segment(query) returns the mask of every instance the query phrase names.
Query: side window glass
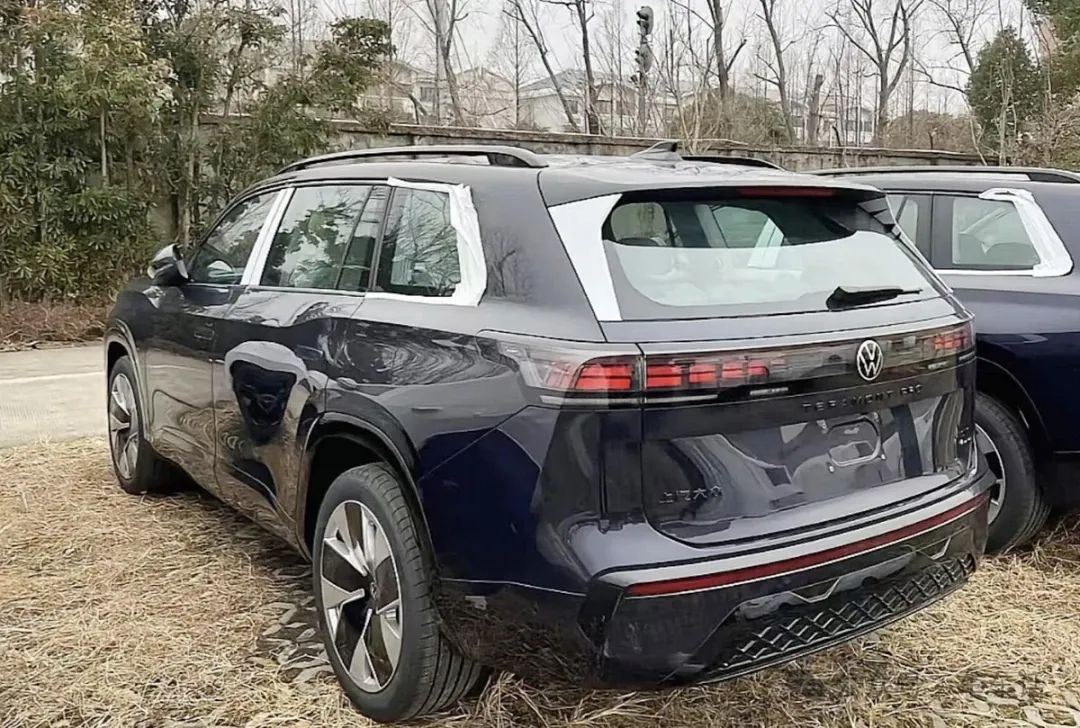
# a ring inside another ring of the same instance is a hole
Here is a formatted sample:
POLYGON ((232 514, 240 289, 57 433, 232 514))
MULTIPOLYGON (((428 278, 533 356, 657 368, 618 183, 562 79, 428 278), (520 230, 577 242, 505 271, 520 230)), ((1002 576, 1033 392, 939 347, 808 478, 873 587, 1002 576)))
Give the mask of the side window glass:
POLYGON ((336 288, 344 259, 363 208, 372 188, 364 185, 325 186, 300 187, 295 190, 271 244, 260 282, 266 286, 327 290, 336 288))
POLYGON ((926 227, 928 220, 930 198, 925 195, 889 194, 887 199, 894 216, 899 226, 911 241, 915 243, 920 252, 929 260, 931 257, 930 242, 926 237, 926 231, 920 231, 920 222, 926 227))
POLYGON ((461 280, 457 233, 450 221, 450 204, 448 195, 441 192, 403 188, 397 188, 394 193, 392 208, 386 229, 376 277, 376 288, 381 291, 413 295, 448 297, 453 294, 461 280))
POLYGON ((338 286, 341 290, 362 292, 367 290, 369 283, 373 256, 389 193, 387 186, 374 187, 368 197, 362 213, 353 233, 345 258, 338 286))
POLYGON ((234 285, 240 282, 250 254, 271 207, 277 191, 256 196, 240 202, 227 213, 201 243, 195 253, 190 266, 190 281, 197 283, 208 283, 234 285))
POLYGON ((907 236, 913 241, 917 239, 919 216, 919 207, 917 202, 908 195, 889 195, 887 199, 898 224, 907 236))
POLYGON ((988 200, 972 197, 952 197, 951 255, 948 267, 956 269, 1011 270, 1031 269, 1040 260, 1016 207, 1009 202, 1000 200, 988 200))

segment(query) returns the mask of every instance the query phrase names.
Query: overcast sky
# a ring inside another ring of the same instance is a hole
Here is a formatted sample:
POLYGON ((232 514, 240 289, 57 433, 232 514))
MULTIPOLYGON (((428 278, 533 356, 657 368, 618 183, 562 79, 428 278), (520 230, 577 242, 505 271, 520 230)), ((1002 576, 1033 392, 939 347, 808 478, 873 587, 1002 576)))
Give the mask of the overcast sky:
MULTIPOLYGON (((688 3, 707 17, 705 0, 593 0, 596 13, 589 26, 595 44, 594 59, 600 71, 609 71, 618 60, 610 48, 619 46, 624 76, 632 72, 636 32, 635 11, 645 3, 654 9, 658 34, 665 27, 671 2, 688 3), (623 37, 621 44, 613 39, 623 37)), ((319 4, 320 13, 339 15, 345 13, 386 15, 388 4, 394 11, 393 36, 403 59, 430 68, 433 62, 430 36, 424 29, 426 14, 424 0, 311 0, 319 4)), ((459 0, 468 16, 459 23, 458 51, 460 68, 484 64, 506 74, 509 56, 499 37, 505 26, 501 11, 505 0, 459 0)), ((827 64, 834 31, 828 31, 827 11, 850 0, 778 0, 778 12, 782 20, 782 37, 791 45, 785 56, 790 67, 802 68, 814 40, 819 38, 818 65, 827 64)), ((760 19, 760 0, 732 0, 726 5, 728 17, 724 39, 730 52, 745 38, 747 42, 734 68, 734 82, 740 89, 760 91, 765 84, 754 76, 769 73, 759 58, 772 56, 764 26, 760 19)), ((959 67, 956 48, 949 46, 941 16, 932 7, 933 0, 923 0, 913 36, 918 55, 940 83, 963 86, 964 77, 943 69, 947 66, 959 67)), ((581 67, 580 37, 566 8, 546 5, 543 13, 544 31, 558 69, 581 67)), ((980 2, 985 14, 976 47, 987 41, 1004 24, 1019 25, 1029 39, 1034 37, 1021 0, 935 0, 940 4, 977 6, 980 2)), ((930 84, 922 74, 915 74, 915 107, 958 112, 964 109, 961 95, 930 84)), ((530 75, 539 77, 544 69, 534 60, 530 75)), ((890 0, 876 0, 886 13, 891 6, 890 0)), ((902 93, 906 99, 910 86, 904 84, 902 93)), ((820 69, 830 78, 829 67, 820 69)), ((867 78, 868 90, 874 82, 867 78)), ((656 37, 654 47, 663 41, 656 37)))

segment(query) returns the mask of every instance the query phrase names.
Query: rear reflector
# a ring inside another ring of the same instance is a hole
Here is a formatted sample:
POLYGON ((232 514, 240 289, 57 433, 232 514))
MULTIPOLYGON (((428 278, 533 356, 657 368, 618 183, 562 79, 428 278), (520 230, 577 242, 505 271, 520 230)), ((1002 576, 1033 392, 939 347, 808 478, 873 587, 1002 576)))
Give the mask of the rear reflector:
POLYGON ((693 577, 635 584, 626 589, 627 595, 640 597, 670 595, 716 588, 770 577, 801 570, 873 550, 909 538, 947 523, 970 513, 984 504, 988 496, 984 493, 964 504, 922 521, 887 533, 816 553, 757 566, 693 577))

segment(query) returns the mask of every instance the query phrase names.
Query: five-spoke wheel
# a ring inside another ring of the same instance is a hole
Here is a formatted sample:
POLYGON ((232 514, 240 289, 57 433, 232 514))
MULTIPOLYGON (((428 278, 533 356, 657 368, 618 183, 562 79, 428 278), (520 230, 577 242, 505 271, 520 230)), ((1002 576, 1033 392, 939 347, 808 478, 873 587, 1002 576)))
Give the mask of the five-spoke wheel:
POLYGON ((138 458, 140 431, 139 412, 132 383, 125 372, 117 372, 113 377, 110 387, 108 405, 108 425, 112 458, 119 475, 126 480, 132 479, 135 475, 138 458))
POLYGON ((461 698, 478 680, 482 670, 443 635, 433 598, 435 590, 433 560, 400 476, 386 463, 373 463, 345 470, 331 483, 321 502, 313 536, 313 585, 329 661, 347 696, 365 716, 382 721, 400 721, 438 710, 461 698))
POLYGON ((330 641, 352 678, 361 689, 373 692, 382 690, 393 677, 400 659, 402 640, 401 598, 397 568, 384 531, 368 508, 357 501, 346 501, 337 505, 332 512, 323 536, 323 555, 320 567, 323 611, 330 641))

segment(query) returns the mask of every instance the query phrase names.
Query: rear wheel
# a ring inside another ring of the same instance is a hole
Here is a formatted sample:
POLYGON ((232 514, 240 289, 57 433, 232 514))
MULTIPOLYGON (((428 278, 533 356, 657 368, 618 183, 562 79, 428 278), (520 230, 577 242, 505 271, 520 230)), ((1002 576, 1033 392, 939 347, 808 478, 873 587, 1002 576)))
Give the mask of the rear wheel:
POLYGON ((134 367, 129 357, 123 356, 117 360, 109 372, 107 399, 108 432, 112 464, 117 481, 123 490, 131 494, 160 493, 172 491, 176 483, 175 475, 168 463, 159 457, 144 438, 144 411, 139 398, 134 367))
POLYGON ((1045 523, 1049 513, 1049 505, 1039 487, 1031 447, 1022 425, 1011 411, 997 400, 982 394, 977 394, 975 415, 976 442, 996 480, 990 491, 989 523, 987 552, 1000 553, 1029 542, 1045 523))
POLYGON ((331 665, 348 697, 363 714, 378 721, 404 720, 435 711, 459 700, 478 680, 482 668, 461 654, 441 632, 433 601, 431 560, 422 542, 410 508, 394 471, 382 464, 371 464, 347 470, 334 481, 321 504, 315 534, 313 580, 324 640, 331 665))

